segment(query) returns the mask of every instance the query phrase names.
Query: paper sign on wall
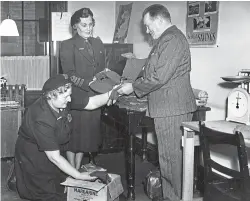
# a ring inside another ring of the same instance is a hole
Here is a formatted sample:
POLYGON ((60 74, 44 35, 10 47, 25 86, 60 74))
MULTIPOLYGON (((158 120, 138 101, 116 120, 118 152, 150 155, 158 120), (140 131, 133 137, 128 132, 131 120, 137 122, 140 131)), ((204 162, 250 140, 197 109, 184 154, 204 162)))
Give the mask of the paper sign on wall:
POLYGON ((52 23, 52 41, 62 41, 68 39, 72 37, 71 28, 70 22, 72 14, 69 12, 52 12, 52 17, 51 15, 52 23))

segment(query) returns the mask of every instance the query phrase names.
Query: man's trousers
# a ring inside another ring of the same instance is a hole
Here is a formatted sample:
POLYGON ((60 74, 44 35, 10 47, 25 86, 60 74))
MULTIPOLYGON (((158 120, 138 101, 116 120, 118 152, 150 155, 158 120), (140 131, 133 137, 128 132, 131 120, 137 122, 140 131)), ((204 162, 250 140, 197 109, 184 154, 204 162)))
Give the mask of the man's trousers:
POLYGON ((182 132, 181 123, 184 122, 191 121, 192 119, 193 113, 185 114, 174 116, 159 118, 154 118, 155 128, 158 143, 159 161, 160 166, 162 183, 163 197, 164 199, 174 201, 181 201, 182 173, 182 145, 181 147, 182 132))

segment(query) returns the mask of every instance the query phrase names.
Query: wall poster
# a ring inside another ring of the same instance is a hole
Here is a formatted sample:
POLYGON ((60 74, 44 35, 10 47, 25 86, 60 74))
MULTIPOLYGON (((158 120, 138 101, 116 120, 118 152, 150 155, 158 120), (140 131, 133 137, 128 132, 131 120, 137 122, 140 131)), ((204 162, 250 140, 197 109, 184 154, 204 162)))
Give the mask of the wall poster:
POLYGON ((219 2, 217 1, 188 1, 187 4, 187 12, 186 33, 187 39, 191 47, 215 47, 217 43, 218 33, 218 24, 219 2))
POLYGON ((133 3, 131 3, 127 5, 120 5, 119 9, 119 13, 117 19, 114 35, 113 39, 113 43, 124 43, 127 36, 128 29, 129 27, 129 23, 132 10, 132 7, 133 3))

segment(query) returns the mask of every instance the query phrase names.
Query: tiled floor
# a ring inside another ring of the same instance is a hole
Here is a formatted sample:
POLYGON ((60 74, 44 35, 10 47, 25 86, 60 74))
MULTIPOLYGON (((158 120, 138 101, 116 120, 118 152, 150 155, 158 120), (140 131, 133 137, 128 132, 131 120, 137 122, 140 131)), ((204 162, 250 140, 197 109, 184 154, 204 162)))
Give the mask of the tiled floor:
MULTIPOLYGON (((125 192, 124 190, 124 194, 125 196, 127 192, 126 188, 127 190, 125 179, 125 165, 124 154, 122 153, 113 153, 111 154, 106 154, 98 155, 96 159, 96 162, 101 166, 107 169, 108 171, 109 172, 119 174, 121 175, 123 185, 125 192)), ((150 201, 150 200, 145 194, 143 188, 142 182, 147 174, 150 170, 156 168, 150 163, 141 161, 140 157, 136 156, 136 179, 135 183, 136 189, 136 200, 134 201, 150 201)), ((10 167, 10 162, 6 161, 7 160, 2 160, 1 163, 1 201, 25 201, 22 199, 20 199, 17 193, 10 191, 6 188, 6 180, 8 173, 9 165, 10 167)), ((124 200, 125 199, 121 198, 120 201, 124 200)), ((86 162, 87 164, 87 160, 85 157, 86 162)))

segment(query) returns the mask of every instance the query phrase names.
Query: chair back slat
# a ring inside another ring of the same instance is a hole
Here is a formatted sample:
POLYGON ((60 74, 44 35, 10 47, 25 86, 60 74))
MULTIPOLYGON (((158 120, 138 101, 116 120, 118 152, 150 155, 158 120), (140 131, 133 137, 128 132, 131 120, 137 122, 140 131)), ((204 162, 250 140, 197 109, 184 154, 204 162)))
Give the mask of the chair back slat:
POLYGON ((204 122, 200 122, 200 135, 201 145, 204 157, 204 159, 205 173, 207 178, 211 177, 212 172, 212 168, 222 173, 235 178, 235 177, 240 178, 249 177, 248 162, 246 148, 243 136, 241 132, 236 132, 235 134, 222 132, 220 131, 214 130, 206 127, 204 122), (228 168, 220 164, 219 164, 212 159, 211 158, 210 153, 210 149, 211 145, 218 145, 220 144, 225 144, 235 146, 238 153, 239 163, 240 170, 239 171, 228 168))
POLYGON ((240 146, 237 147, 238 151, 239 160, 240 170, 242 173, 243 171, 243 176, 248 175, 249 175, 249 171, 248 162, 247 152, 244 140, 244 138, 241 132, 236 131, 235 134, 237 137, 238 142, 240 146))
POLYGON ((209 161, 209 166, 214 169, 225 174, 229 176, 237 178, 235 177, 238 177, 239 179, 240 175, 240 172, 226 167, 218 163, 211 159, 209 161))

